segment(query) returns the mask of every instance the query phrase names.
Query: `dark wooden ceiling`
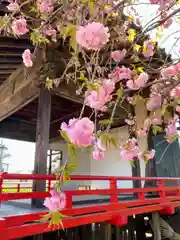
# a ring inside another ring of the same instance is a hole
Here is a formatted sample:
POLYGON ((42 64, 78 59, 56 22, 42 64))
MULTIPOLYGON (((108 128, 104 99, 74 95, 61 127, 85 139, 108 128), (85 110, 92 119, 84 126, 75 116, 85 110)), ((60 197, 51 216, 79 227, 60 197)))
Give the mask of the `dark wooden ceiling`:
MULTIPOLYGON (((10 138, 15 139, 29 141, 35 141, 36 133, 36 127, 38 107, 38 99, 37 99, 27 105, 17 112, 0 123, 0 137, 10 138)), ((60 135, 59 134, 58 130, 60 129, 60 125, 62 121, 67 121, 69 118, 76 117, 80 114, 81 106, 81 104, 74 103, 68 100, 59 97, 53 94, 52 99, 51 124, 50 127, 50 137, 51 139, 56 137, 60 135)))
MULTIPOLYGON (((20 110, 1 122, 0 125, 0 137, 34 142, 36 138, 36 125, 37 121, 38 103, 38 99, 37 99, 27 105, 20 110)), ((50 135, 50 139, 56 138, 60 136, 59 129, 60 131, 60 126, 63 121, 68 122, 70 118, 78 117, 82 108, 82 104, 73 102, 55 95, 53 95, 52 98, 51 114, 50 135)), ((83 116, 91 116, 92 110, 88 107, 86 107, 83 116)), ((124 125, 124 119, 118 119, 118 122, 114 123, 114 127, 124 125)), ((99 117, 103 118, 109 116, 107 114, 99 117)))
MULTIPOLYGON (((28 38, 24 37, 20 39, 15 38, 12 36, 7 36, 3 33, 1 33, 0 36, 0 84, 4 81, 5 81, 8 76, 22 64, 22 54, 25 49, 33 49, 33 47, 28 38)), ((8 10, 6 7, 9 1, 5 0, 0 0, 0 16, 3 16, 6 12, 7 14, 8 10)))

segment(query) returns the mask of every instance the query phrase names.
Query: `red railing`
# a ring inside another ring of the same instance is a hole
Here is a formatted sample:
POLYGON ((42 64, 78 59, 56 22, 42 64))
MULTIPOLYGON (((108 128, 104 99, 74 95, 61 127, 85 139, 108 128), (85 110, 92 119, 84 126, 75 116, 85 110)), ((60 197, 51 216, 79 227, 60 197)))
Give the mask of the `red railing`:
MULTIPOLYGON (((96 222, 106 221, 112 224, 122 225, 127 223, 127 216, 156 211, 172 214, 174 212, 174 208, 180 206, 180 186, 165 186, 167 180, 175 183, 179 182, 180 178, 154 178, 126 177, 102 176, 72 175, 71 180, 81 181, 92 180, 109 181, 109 189, 83 190, 73 190, 65 191, 67 196, 67 203, 66 208, 61 212, 64 214, 72 217, 63 220, 64 227, 67 228, 86 224, 96 222), (86 196, 89 195, 107 195, 111 197, 109 203, 104 203, 100 205, 96 204, 88 206, 74 207, 73 204, 73 196, 86 196), (144 188, 117 188, 117 181, 134 181, 132 180, 141 181, 156 181, 156 186, 144 188), (125 201, 119 198, 122 194, 131 194, 137 193, 135 194, 134 199, 125 201), (155 197, 150 194, 156 193, 155 197)), ((0 233, 3 240, 20 238, 24 236, 32 235, 53 230, 52 227, 48 228, 48 223, 30 223, 30 222, 39 220, 46 212, 42 212, 38 213, 33 213, 16 216, 3 217, 0 221, 0 233)), ((10 200, 40 198, 44 198, 49 196, 49 192, 29 192, 3 193, 3 186, 4 180, 47 180, 50 187, 52 182, 57 178, 53 175, 14 174, 2 173, 0 175, 0 201, 3 202, 10 200)))

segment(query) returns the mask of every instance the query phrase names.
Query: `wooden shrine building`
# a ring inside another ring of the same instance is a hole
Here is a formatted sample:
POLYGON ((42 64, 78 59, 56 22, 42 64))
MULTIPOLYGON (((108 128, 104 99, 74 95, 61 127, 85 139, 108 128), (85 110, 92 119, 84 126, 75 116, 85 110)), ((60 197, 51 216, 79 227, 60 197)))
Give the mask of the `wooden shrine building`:
MULTIPOLYGON (((33 188, 34 192, 40 193, 45 192, 46 188, 45 180, 55 180, 52 176, 43 177, 47 172, 47 152, 49 149, 62 151, 64 158, 67 153, 67 149, 65 144, 59 133, 60 125, 63 121, 67 122, 71 118, 79 116, 83 103, 83 98, 76 94, 77 86, 71 81, 67 84, 66 80, 62 77, 70 58, 65 48, 60 44, 36 49, 35 54, 34 65, 30 68, 26 69, 22 63, 22 54, 25 49, 34 49, 27 37, 16 39, 11 36, 6 36, 0 35, 0 137, 26 141, 35 142, 36 146, 35 160, 33 176, 19 176, 20 180, 24 177, 34 180, 33 188), (48 90, 45 86, 44 81, 48 77, 58 82, 58 87, 48 90), (37 174, 41 175, 39 182, 37 174)), ((100 177, 85 177, 84 185, 88 181, 91 191, 107 188, 107 184, 101 185, 102 177, 105 176, 103 180, 112 182, 110 176, 119 176, 119 187, 124 188, 128 192, 127 188, 134 188, 138 193, 138 204, 142 204, 141 201, 145 201, 145 194, 136 189, 146 186, 146 179, 132 178, 136 177, 180 177, 180 158, 179 143, 175 142, 172 146, 168 148, 167 152, 163 157, 162 161, 158 162, 159 157, 167 146, 166 142, 157 147, 156 144, 162 139, 162 135, 154 136, 150 135, 138 140, 142 149, 155 148, 157 152, 155 159, 149 162, 147 166, 142 162, 135 162, 135 169, 120 159, 118 150, 113 149, 108 152, 104 162, 93 162, 90 151, 88 150, 79 154, 78 159, 80 167, 78 174, 100 177), (130 185, 121 185, 127 179, 120 179, 125 176, 130 179, 130 185)), ((126 112, 121 107, 116 114, 111 131, 123 141, 128 137, 129 133, 125 120, 128 117, 126 112)), ((78 214, 92 214, 87 216, 81 216, 81 221, 73 218, 73 223, 68 220, 66 221, 68 228, 81 225, 83 221, 87 222, 91 219, 91 228, 94 228, 93 210, 91 213, 87 206, 84 210, 78 210, 78 214), (79 225, 74 224, 79 221, 79 225)), ((112 203, 109 209, 108 216, 102 215, 105 208, 97 207, 100 214, 96 216, 99 222, 103 221, 104 216, 112 224, 111 217, 113 209, 118 211, 116 206, 118 198, 115 192, 115 197, 111 197, 112 203)), ((146 109, 142 102, 140 102, 133 111, 137 118, 137 122, 140 128, 148 114, 146 109)), ((161 58, 167 57, 164 50, 160 50, 150 62, 154 69, 162 65, 161 58)), ((28 226, 24 226, 25 222, 29 223, 30 219, 26 216, 26 221, 21 219, 23 227, 16 232, 16 236, 21 236, 21 230, 30 234, 31 230, 28 226)), ((168 206, 168 210, 180 206, 178 190, 172 201, 178 201, 168 206)), ((159 211, 165 208, 156 202, 159 206, 154 206, 153 210, 151 206, 147 206, 144 212, 159 211)), ((42 206, 43 199, 39 198, 32 199, 32 205, 38 208, 42 206)), ((4 15, 6 8, 6 4, 1 0, 0 7, 0 16, 4 15)), ((162 185, 156 191, 160 191, 160 197, 159 202, 163 202, 165 195, 162 185)), ((77 212, 72 213, 72 198, 69 207, 65 213, 77 215, 77 212)), ((15 218, 9 218, 8 226, 13 228, 15 223, 15 218)), ((125 214, 127 218, 120 218, 120 222, 125 224, 130 210, 129 208, 125 214)), ((85 106, 84 116, 90 116, 91 110, 85 106)), ((151 74, 152 79, 158 72, 152 72, 151 67, 146 71, 151 74)), ((5 179, 14 179, 19 177, 4 174, 5 179)), ((143 208, 141 205, 141 209, 137 207, 134 214, 141 214, 143 208)), ((117 190, 112 183, 110 185, 113 193, 117 190)), ((130 237, 122 239, 137 239, 135 238, 125 233, 127 229, 123 233, 130 237)), ((40 233, 37 225, 35 230, 31 234, 40 233)), ((179 185, 179 179, 175 179, 173 185, 179 185)), ((7 195, 1 193, 1 198, 8 199, 7 195)), ((81 176, 74 176, 75 180, 82 180, 81 176)), ((101 230, 99 225, 95 225, 99 234, 101 230)), ((136 227, 136 231, 140 232, 141 224, 136 227)), ((10 236, 12 228, 7 230, 7 235, 10 236)), ((106 113, 102 117, 107 118, 110 113, 106 113)), ((115 234, 111 233, 113 239, 120 239, 115 237, 115 234)), ((141 236, 136 240, 142 240, 146 239, 141 236)), ((166 179, 168 186, 173 184, 166 179)), ((126 66, 129 62, 125 61, 122 64, 126 66)), ((84 237, 83 227, 80 234, 84 237)), ((38 219, 31 217, 31 222, 38 219)), ((47 225, 43 225, 42 229, 46 229, 47 225)), ((2 225, 0 220, 0 235, 2 225)), ((77 238, 62 238, 65 239, 79 239, 77 238)), ((102 239, 112 240, 111 238, 103 238, 102 239)), ((4 180, 2 175, 0 180, 4 180)), ((75 190, 73 194, 78 194, 75 190)), ((14 195, 8 195, 13 198, 14 195)), ((5 240, 11 238, 2 238, 5 240)))

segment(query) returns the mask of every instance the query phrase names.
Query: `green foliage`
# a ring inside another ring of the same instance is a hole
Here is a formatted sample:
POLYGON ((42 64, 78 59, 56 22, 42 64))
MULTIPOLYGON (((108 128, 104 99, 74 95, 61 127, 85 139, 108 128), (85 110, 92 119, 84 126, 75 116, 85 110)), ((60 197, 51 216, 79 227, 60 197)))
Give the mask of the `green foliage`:
POLYGON ((70 141, 66 132, 64 131, 60 131, 61 136, 69 143, 70 143, 70 141))
POLYGON ((95 7, 95 0, 88 0, 88 4, 90 15, 93 16, 95 7))
POLYGON ((75 160, 77 155, 76 150, 76 146, 71 143, 66 132, 62 131, 60 131, 62 137, 67 141, 68 145, 68 151, 70 155, 70 158, 73 160, 75 160))
POLYGON ((134 160, 129 160, 130 165, 135 168, 134 160))
POLYGON ((84 82, 88 82, 88 77, 87 79, 84 75, 84 72, 82 70, 80 73, 80 77, 78 78, 79 80, 84 82))
POLYGON ((109 119, 102 119, 104 120, 100 120, 99 123, 101 127, 106 126, 113 123, 113 121, 109 119))
POLYGON ((53 88, 53 81, 48 77, 47 76, 45 83, 45 87, 49 90, 53 88))
POLYGON ((40 33, 39 29, 33 29, 30 36, 30 40, 32 41, 33 45, 48 44, 49 42, 49 40, 44 36, 40 33))
POLYGON ((70 178, 70 176, 75 168, 77 168, 77 165, 72 163, 73 164, 68 164, 64 167, 66 168, 60 168, 58 172, 61 174, 63 174, 63 180, 69 180, 70 178))
POLYGON ((40 222, 49 222, 49 227, 52 226, 61 226, 64 231, 63 220, 64 219, 68 217, 64 215, 58 211, 56 212, 51 212, 45 215, 41 218, 40 222))
POLYGON ((70 143, 68 143, 68 152, 70 156, 71 159, 74 160, 76 159, 77 155, 77 151, 75 150, 77 150, 76 146, 70 143))
POLYGON ((102 132, 104 133, 100 133, 99 138, 102 143, 102 145, 104 145, 107 149, 112 145, 115 147, 117 147, 117 141, 115 137, 109 133, 107 132, 102 132))
POLYGON ((163 132, 163 128, 159 126, 155 125, 152 126, 152 131, 155 136, 158 134, 156 133, 160 133, 163 132))
POLYGON ((8 32, 11 33, 11 20, 10 15, 9 17, 6 13, 4 16, 0 16, 0 30, 3 30, 8 32))
POLYGON ((124 93, 124 91, 123 86, 120 86, 120 87, 117 91, 116 93, 118 97, 118 99, 121 99, 123 97, 124 93))
POLYGON ((60 168, 56 174, 57 184, 57 188, 60 192, 62 185, 62 183, 67 182, 69 179, 70 181, 70 176, 73 172, 74 169, 78 167, 76 164, 68 164, 64 167, 60 168), (59 176, 61 176, 60 180, 59 181, 59 176))
POLYGON ((76 53, 77 49, 76 34, 76 25, 72 24, 69 24, 68 26, 61 30, 64 40, 68 37, 70 38, 69 40, 70 48, 72 48, 76 53))

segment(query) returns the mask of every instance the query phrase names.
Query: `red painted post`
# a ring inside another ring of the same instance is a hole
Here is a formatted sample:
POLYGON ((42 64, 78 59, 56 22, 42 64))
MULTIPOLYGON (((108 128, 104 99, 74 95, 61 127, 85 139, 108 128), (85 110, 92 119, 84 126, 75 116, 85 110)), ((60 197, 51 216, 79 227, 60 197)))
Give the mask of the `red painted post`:
MULTIPOLYGON (((3 178, 4 177, 0 176, 0 196, 3 192, 3 178)), ((1 195, 0 197, 0 208, 1 206, 1 195)))
POLYGON ((21 183, 17 184, 17 192, 20 192, 20 184, 21 183))
MULTIPOLYGON (((117 191, 116 191, 116 192, 112 193, 110 198, 110 202, 113 203, 117 203, 118 201, 118 195, 117 191)), ((117 190, 117 181, 116 179, 112 179, 111 181, 110 179, 110 189, 115 191, 116 189, 117 190)))
POLYGON ((67 192, 66 195, 66 208, 71 209, 72 209, 72 194, 69 192, 67 192))
POLYGON ((141 200, 145 200, 145 193, 143 192, 138 192, 138 199, 141 200))
POLYGON ((48 192, 50 192, 51 188, 51 180, 48 180, 48 192))
POLYGON ((157 180, 158 185, 159 189, 159 194, 160 198, 165 198, 166 197, 166 193, 163 189, 165 185, 164 184, 164 180, 157 180))

